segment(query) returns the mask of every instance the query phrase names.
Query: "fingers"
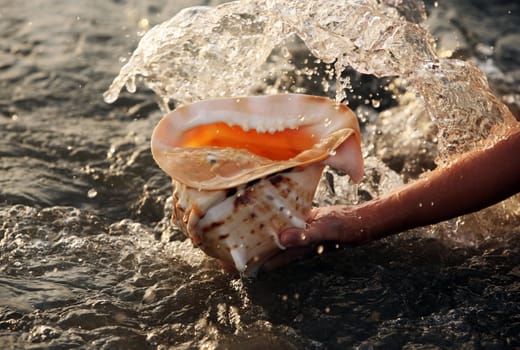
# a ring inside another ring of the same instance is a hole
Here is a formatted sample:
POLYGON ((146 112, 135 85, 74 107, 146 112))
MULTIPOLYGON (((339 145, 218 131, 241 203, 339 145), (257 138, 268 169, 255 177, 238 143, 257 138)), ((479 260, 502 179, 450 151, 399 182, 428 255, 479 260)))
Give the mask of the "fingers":
POLYGON ((305 229, 291 228, 284 230, 280 235, 280 243, 289 249, 269 259, 263 266, 263 271, 270 271, 305 257, 309 255, 320 254, 324 251, 325 242, 331 242, 346 241, 346 236, 345 232, 349 231, 348 225, 349 221, 344 219, 349 210, 347 207, 341 206, 336 207, 335 206, 315 208, 311 212, 308 219, 309 223, 305 229))
POLYGON ((312 211, 309 218, 310 222, 305 229, 290 228, 282 232, 280 236, 280 240, 281 244, 287 247, 296 247, 307 246, 314 243, 318 243, 324 241, 342 241, 344 237, 344 233, 347 229, 346 222, 336 207, 323 207, 321 208, 317 208, 312 211))
POLYGON ((317 235, 309 233, 309 229, 305 230, 295 228, 291 228, 286 230, 281 233, 280 240, 281 244, 287 247, 300 247, 307 246, 314 242, 320 241, 319 232, 317 235))
POLYGON ((366 242, 374 239, 366 228, 369 223, 370 218, 361 216, 357 210, 360 207, 340 206, 330 206, 317 208, 312 211, 308 220, 309 222, 305 229, 291 228, 284 231, 280 234, 280 243, 287 247, 292 247, 305 246, 326 241, 334 241, 348 243, 357 243, 366 242))

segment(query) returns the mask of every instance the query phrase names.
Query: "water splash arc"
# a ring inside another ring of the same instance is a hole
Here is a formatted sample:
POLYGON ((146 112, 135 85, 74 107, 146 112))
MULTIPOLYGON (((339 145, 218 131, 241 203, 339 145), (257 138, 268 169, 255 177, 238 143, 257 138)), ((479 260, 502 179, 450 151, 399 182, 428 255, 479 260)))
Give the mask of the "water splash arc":
POLYGON ((423 2, 412 0, 392 1, 362 0, 338 1, 328 0, 297 1, 277 0, 251 0, 228 2, 216 7, 196 7, 185 9, 169 20, 153 28, 144 36, 130 59, 104 95, 107 102, 113 102, 125 84, 130 92, 135 90, 135 76, 142 76, 145 84, 157 94, 164 110, 168 110, 168 103, 172 100, 183 103, 209 98, 253 94, 258 91, 270 92, 267 81, 295 67, 283 58, 288 38, 297 36, 315 57, 325 62, 334 63, 337 87, 334 91, 340 101, 347 82, 340 79, 343 70, 350 66, 359 72, 381 77, 400 76, 409 81, 410 87, 424 99, 426 110, 438 129, 440 162, 446 161, 454 154, 469 150, 498 129, 514 120, 509 110, 491 94, 484 74, 471 63, 437 56, 433 47, 434 40, 424 26, 425 13, 423 2), (272 55, 277 50, 282 51, 281 55, 272 55))

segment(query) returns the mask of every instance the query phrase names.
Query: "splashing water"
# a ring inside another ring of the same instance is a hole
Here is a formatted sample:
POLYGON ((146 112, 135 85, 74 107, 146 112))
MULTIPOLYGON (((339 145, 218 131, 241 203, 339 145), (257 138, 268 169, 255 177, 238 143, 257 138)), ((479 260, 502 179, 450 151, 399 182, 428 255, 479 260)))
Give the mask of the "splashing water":
MULTIPOLYGON (((223 2, 218 0, 139 0, 117 1, 89 0, 47 0, 46 6, 37 8, 27 1, 7 1, 1 11, 2 42, 7 49, 0 54, 0 116, 2 179, 0 215, 0 348, 113 348, 136 349, 159 348, 261 348, 334 349, 357 348, 519 348, 518 297, 520 270, 519 224, 511 225, 520 215, 520 198, 502 204, 501 215, 480 212, 479 216, 459 218, 450 226, 436 225, 437 234, 421 229, 353 248, 324 247, 323 254, 250 281, 230 277, 171 225, 171 186, 166 175, 156 167, 149 151, 149 135, 159 116, 148 93, 126 94, 112 107, 105 105, 98 94, 124 62, 118 58, 135 44, 146 23, 168 18, 186 5, 223 2), (474 246, 453 242, 453 238, 476 241, 474 246)), ((355 203, 391 190, 396 182, 414 177, 432 165, 437 146, 436 129, 424 109, 425 102, 407 76, 406 86, 394 77, 379 79, 356 73, 349 65, 349 53, 329 63, 309 54, 297 33, 260 42, 247 53, 239 40, 235 50, 246 56, 274 46, 270 53, 241 72, 232 67, 246 62, 223 61, 222 66, 193 66, 195 74, 215 70, 216 81, 160 94, 176 103, 205 98, 205 94, 182 99, 178 95, 213 90, 216 94, 236 94, 230 79, 244 85, 240 93, 265 94, 282 91, 335 95, 358 113, 363 130, 367 180, 357 188, 357 198, 343 176, 326 171, 329 180, 316 195, 317 205, 355 203), (382 107, 371 106, 371 91, 382 107)), ((482 65, 487 56, 498 54, 503 34, 517 27, 520 2, 476 2, 468 1, 442 2, 431 14, 439 13, 437 25, 449 28, 435 33, 451 40, 454 25, 465 35, 457 45, 468 50, 461 53, 482 65), (490 48, 485 57, 468 47, 476 44, 490 48)), ((176 74, 179 64, 169 59, 175 50, 184 58, 188 56, 173 40, 170 50, 149 53, 159 61, 154 78, 156 83, 169 88, 168 74, 176 74)), ((516 67, 513 60, 494 58, 483 65, 510 78, 516 67), (514 65, 500 73, 501 63, 514 65)), ((393 9, 413 24, 423 25, 422 6, 403 8, 404 3, 393 9)), ((486 71, 496 90, 511 96, 517 93, 518 79, 503 81, 486 71)), ((274 16, 286 16, 264 12, 262 21, 274 24, 274 16)), ((150 79, 137 72, 136 88, 150 79)), ((181 79, 171 79, 180 89, 187 84, 181 79)), ((192 24, 192 28, 209 26, 205 21, 192 24)), ((211 36, 211 28, 197 28, 211 36)), ((194 84, 200 77, 187 75, 194 84)), ((151 69, 139 64, 140 69, 149 73, 151 69)))
POLYGON ((325 63, 334 64, 337 100, 342 101, 349 81, 341 78, 342 72, 350 66, 359 72, 378 76, 402 76, 424 100, 427 112, 439 129, 439 162, 446 162, 453 154, 471 149, 480 141, 489 136, 493 129, 506 125, 513 120, 512 113, 491 94, 484 74, 469 62, 437 57, 432 47, 433 39, 421 25, 425 18, 423 3, 415 1, 398 1, 354 0, 341 2, 320 0, 308 1, 251 0, 229 2, 216 7, 196 7, 185 9, 171 19, 153 28, 142 39, 138 47, 104 96, 107 102, 115 101, 124 84, 130 92, 135 91, 135 77, 141 74, 146 85, 159 96, 161 108, 168 110, 168 101, 186 102, 220 96, 235 96, 270 90, 267 86, 270 79, 294 67, 287 55, 287 47, 294 36, 301 40, 315 57, 325 63))

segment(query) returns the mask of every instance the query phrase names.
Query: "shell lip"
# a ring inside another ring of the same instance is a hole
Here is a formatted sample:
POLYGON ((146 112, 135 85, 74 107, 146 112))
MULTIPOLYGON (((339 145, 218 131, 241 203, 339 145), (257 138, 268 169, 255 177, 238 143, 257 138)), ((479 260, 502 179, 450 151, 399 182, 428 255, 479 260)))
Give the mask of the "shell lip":
POLYGON ((323 161, 331 157, 334 152, 345 141, 356 132, 351 129, 344 129, 336 132, 333 137, 310 149, 303 151, 291 159, 280 161, 276 161, 256 155, 244 149, 237 149, 225 147, 179 147, 164 151, 160 153, 155 152, 153 155, 159 166, 175 180, 193 188, 207 190, 220 190, 235 187, 244 183, 244 177, 249 182, 273 173, 284 171, 292 168, 305 166, 323 161), (171 168, 183 168, 184 171, 172 172, 171 168))
POLYGON ((181 106, 164 117, 155 128, 151 141, 152 155, 160 167, 175 180, 193 188, 204 190, 217 190, 230 188, 262 177, 272 173, 320 162, 333 158, 336 150, 353 134, 359 145, 360 133, 357 119, 349 108, 324 97, 298 94, 282 94, 278 95, 226 98, 201 101, 181 106), (290 159, 279 161, 260 156, 243 149, 235 148, 207 146, 193 147, 181 147, 177 144, 185 131, 194 125, 203 124, 205 116, 208 123, 223 122, 229 125, 237 125, 245 129, 262 129, 258 133, 302 127, 308 128, 319 137, 313 147, 302 151, 290 159))

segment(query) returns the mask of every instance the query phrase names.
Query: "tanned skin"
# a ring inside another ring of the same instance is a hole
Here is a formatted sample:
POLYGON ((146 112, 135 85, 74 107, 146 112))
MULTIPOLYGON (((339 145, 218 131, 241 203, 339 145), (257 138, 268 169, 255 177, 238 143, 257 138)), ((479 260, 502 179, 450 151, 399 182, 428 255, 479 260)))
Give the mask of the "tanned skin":
POLYGON ((395 191, 357 206, 333 206, 316 208, 311 212, 306 229, 289 229, 281 233, 280 240, 288 249, 268 261, 264 266, 265 270, 270 270, 286 264, 313 250, 315 244, 329 242, 362 243, 392 235, 410 229, 433 224, 479 210, 504 200, 520 191, 520 122, 512 124, 504 136, 490 146, 481 147, 459 156, 446 166, 439 167, 395 191))

